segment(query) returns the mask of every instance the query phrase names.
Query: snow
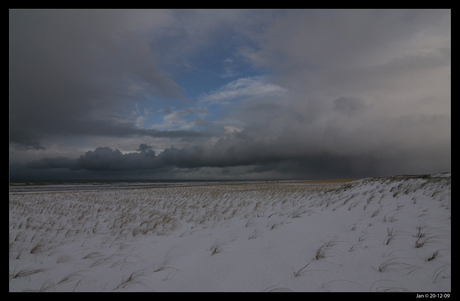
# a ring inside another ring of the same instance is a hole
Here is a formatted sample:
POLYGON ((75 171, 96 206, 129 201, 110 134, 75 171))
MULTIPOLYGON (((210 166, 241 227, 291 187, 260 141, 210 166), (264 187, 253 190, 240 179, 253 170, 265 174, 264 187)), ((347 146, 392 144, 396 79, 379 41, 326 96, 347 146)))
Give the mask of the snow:
POLYGON ((451 287, 451 178, 449 174, 368 178, 347 182, 337 182, 269 183, 180 187, 34 193, 9 193, 9 291, 248 291, 367 292, 405 291, 420 292, 449 292, 451 287))

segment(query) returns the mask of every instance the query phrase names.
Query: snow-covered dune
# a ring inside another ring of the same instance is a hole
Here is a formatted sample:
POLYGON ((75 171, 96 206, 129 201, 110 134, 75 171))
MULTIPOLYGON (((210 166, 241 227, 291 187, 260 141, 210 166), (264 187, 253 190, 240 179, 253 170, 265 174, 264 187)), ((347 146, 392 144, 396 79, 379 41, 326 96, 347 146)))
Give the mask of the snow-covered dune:
POLYGON ((400 291, 451 291, 451 173, 429 176, 401 176, 382 178, 367 178, 349 182, 319 182, 247 184, 139 189, 9 194, 9 291, 313 291, 360 291, 367 292, 400 291))

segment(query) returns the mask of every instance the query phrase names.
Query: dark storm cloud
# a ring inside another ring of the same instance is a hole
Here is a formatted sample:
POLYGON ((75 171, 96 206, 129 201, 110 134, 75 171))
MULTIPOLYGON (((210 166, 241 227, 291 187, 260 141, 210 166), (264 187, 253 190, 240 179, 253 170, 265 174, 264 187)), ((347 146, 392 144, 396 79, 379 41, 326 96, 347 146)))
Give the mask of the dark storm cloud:
POLYGON ((70 159, 66 157, 58 156, 60 157, 56 157, 50 158, 46 157, 35 161, 29 162, 26 166, 33 169, 49 169, 60 168, 72 170, 78 170, 79 168, 77 164, 77 160, 75 159, 70 159))
POLYGON ((20 149, 28 149, 43 150, 44 148, 41 144, 38 139, 40 139, 42 135, 36 134, 26 130, 22 131, 20 129, 14 128, 10 128, 10 142, 14 142, 14 143, 18 144, 20 149))
POLYGON ((158 133, 143 131, 133 126, 110 120, 121 110, 126 110, 127 104, 134 95, 130 86, 134 81, 142 85, 145 93, 165 97, 181 97, 180 88, 169 76, 158 69, 154 62, 154 55, 145 41, 129 29, 128 14, 117 10, 10 10, 9 48, 10 114, 10 141, 30 148, 41 149, 41 138, 51 134, 116 135, 119 131, 122 135, 157 135, 158 133))
POLYGON ((276 151, 272 152, 263 151, 266 146, 265 144, 248 141, 245 141, 246 146, 240 145, 244 141, 237 142, 233 142, 231 146, 225 145, 230 141, 220 141, 215 147, 193 146, 181 148, 177 148, 173 147, 165 149, 162 153, 156 156, 153 147, 146 144, 141 144, 137 150, 139 152, 121 153, 118 149, 114 149, 107 147, 99 147, 92 151, 87 152, 76 159, 72 159, 60 156, 61 157, 44 158, 30 162, 26 166, 32 169, 52 169, 59 168, 71 170, 112 171, 143 170, 153 170, 166 167, 188 168, 215 167, 228 167, 254 165, 263 165, 280 162, 287 159, 281 154, 277 154, 276 151))
MULTIPOLYGON (((178 169, 188 173, 208 167, 220 168, 230 174, 229 168, 247 166, 246 174, 265 175, 274 172, 277 178, 293 178, 322 179, 334 177, 361 177, 373 175, 377 169, 385 171, 385 167, 377 154, 344 155, 321 152, 311 153, 304 153, 275 147, 275 145, 259 141, 240 140, 239 142, 233 141, 232 145, 238 145, 238 148, 224 146, 231 141, 220 141, 220 146, 209 148, 198 146, 179 148, 171 147, 156 156, 152 146, 141 144, 136 152, 122 154, 119 150, 106 147, 99 147, 75 159, 71 159, 64 157, 43 158, 26 164, 30 175, 35 170, 60 170, 102 172, 112 172, 110 176, 126 175, 135 171, 138 176, 143 171, 149 171, 150 176, 159 171, 163 172, 164 176, 173 175, 173 171, 178 169)), ((399 164, 408 158, 399 157, 392 161, 399 164)))
POLYGON ((71 159, 63 157, 44 158, 28 163, 27 166, 33 169, 48 169, 59 168, 73 170, 79 170, 83 169, 91 171, 120 171, 133 170, 154 169, 159 167, 163 163, 159 160, 158 160, 152 147, 145 144, 141 144, 137 152, 123 154, 117 149, 112 149, 108 147, 98 147, 93 151, 89 151, 82 155, 77 159, 71 159))
POLYGON ((157 166, 155 158, 155 154, 153 150, 143 147, 139 153, 131 153, 123 154, 117 149, 113 150, 107 147, 99 147, 93 151, 89 151, 78 158, 77 163, 78 168, 89 170, 119 170, 152 169, 157 166))

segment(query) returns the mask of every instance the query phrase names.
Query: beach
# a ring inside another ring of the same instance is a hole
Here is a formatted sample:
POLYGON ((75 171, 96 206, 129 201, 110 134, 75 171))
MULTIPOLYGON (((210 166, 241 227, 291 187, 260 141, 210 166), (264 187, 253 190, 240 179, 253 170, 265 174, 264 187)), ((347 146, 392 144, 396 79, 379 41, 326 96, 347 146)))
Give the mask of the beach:
POLYGON ((9 194, 9 291, 111 291, 175 292, 242 291, 266 292, 275 291, 320 292, 450 292, 451 285, 451 174, 311 181, 207 185, 171 187, 16 193, 9 194))

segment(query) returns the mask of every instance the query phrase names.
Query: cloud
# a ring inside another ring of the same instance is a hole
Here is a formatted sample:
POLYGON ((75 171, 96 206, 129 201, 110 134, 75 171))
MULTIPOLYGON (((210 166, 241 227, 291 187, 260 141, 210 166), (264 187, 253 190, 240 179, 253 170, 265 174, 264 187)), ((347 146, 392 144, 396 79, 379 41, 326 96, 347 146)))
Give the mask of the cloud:
MULTIPOLYGON (((289 90, 289 95, 264 101, 266 106, 243 103, 231 112, 232 116, 245 123, 250 136, 279 141, 281 145, 308 153, 325 153, 331 156, 361 156, 385 162, 395 170, 420 170, 429 165, 426 161, 435 159, 438 165, 448 169, 450 164, 450 139, 444 134, 449 132, 450 116, 450 33, 450 10, 323 10, 310 11, 298 10, 276 15, 263 31, 249 33, 260 43, 242 48, 240 54, 257 67, 275 70, 271 82, 289 90), (399 122, 403 120, 425 120, 430 115, 433 121, 429 126, 424 126, 399 122), (413 158, 398 167, 393 154, 404 158, 417 153, 417 159, 413 158), (437 131, 442 137, 434 138, 433 131, 437 131)), ((382 172, 384 164, 374 164, 376 173, 382 172)))
MULTIPOLYGON (((201 116, 208 114, 208 110, 203 108, 197 107, 193 108, 188 108, 176 110, 166 110, 160 111, 165 114, 162 123, 157 123, 152 125, 150 129, 160 130, 165 129, 177 131, 188 131, 195 132, 190 129, 196 126, 203 126, 213 124, 200 117, 197 117, 190 121, 190 117, 198 115, 201 116)), ((201 133, 205 136, 209 136, 210 132, 205 133, 201 133)))
POLYGON ((263 77, 248 77, 246 78, 240 78, 229 83, 225 85, 214 91, 212 91, 200 97, 200 100, 204 102, 221 102, 233 99, 244 97, 262 97, 279 93, 286 92, 287 90, 277 85, 267 83, 263 77))
POLYGON ((55 157, 49 158, 47 157, 27 163, 26 166, 33 169, 47 169, 62 168, 72 170, 76 170, 80 169, 77 164, 77 160, 61 156, 57 156, 59 157, 55 157))
POLYGON ((24 129, 24 130, 19 127, 17 128, 11 128, 10 126, 10 142, 16 143, 19 147, 20 149, 24 149, 26 150, 30 149, 39 150, 44 150, 44 148, 40 142, 41 135, 24 129))
POLYGON ((140 144, 137 152, 122 154, 118 149, 114 149, 107 147, 98 147, 93 151, 89 151, 82 155, 77 159, 71 159, 63 157, 44 158, 28 163, 27 167, 34 169, 52 169, 59 168, 73 170, 79 170, 83 169, 91 171, 124 171, 135 170, 154 169, 159 167, 163 164, 156 157, 155 152, 152 147, 146 144, 140 144))
POLYGON ((142 129, 144 119, 133 120, 127 112, 132 112, 136 102, 148 100, 151 106, 167 107, 176 100, 185 101, 181 88, 166 70, 173 72, 183 72, 185 66, 193 66, 191 59, 205 48, 212 46, 214 39, 236 24, 241 28, 254 22, 248 15, 255 17, 260 14, 249 11, 219 10, 9 10, 9 95, 10 141, 13 145, 27 149, 44 150, 44 140, 65 136, 91 137, 105 135, 117 137, 116 132, 124 133, 119 136, 125 138, 127 132, 134 136, 167 136, 171 133, 160 134, 142 129))
POLYGON ((110 176, 135 174, 144 176, 161 174, 165 177, 174 177, 181 171, 192 177, 203 174, 201 170, 210 168, 214 171, 209 176, 214 178, 225 177, 231 173, 234 177, 253 178, 262 176, 276 178, 300 178, 311 179, 341 177, 358 177, 411 173, 441 172, 450 168, 450 148, 442 143, 435 145, 419 145, 420 149, 414 151, 413 146, 415 141, 425 138, 432 142, 425 129, 424 135, 413 137, 414 129, 422 127, 429 128, 435 124, 446 122, 442 117, 436 119, 407 117, 396 124, 384 124, 391 132, 399 131, 398 137, 387 137, 383 134, 388 130, 383 128, 381 133, 375 130, 382 124, 377 123, 374 129, 352 130, 353 135, 346 134, 349 129, 340 128, 342 132, 337 129, 327 127, 322 130, 318 128, 312 131, 291 130, 288 135, 280 135, 276 137, 264 134, 258 129, 254 132, 249 129, 228 125, 224 134, 208 139, 205 143, 185 146, 181 148, 170 147, 156 155, 152 147, 146 144, 140 144, 136 152, 122 153, 118 150, 106 147, 99 147, 75 159, 61 157, 45 158, 33 161, 26 165, 30 170, 62 169, 76 171, 114 172, 110 176), (241 173, 243 166, 245 174, 232 174, 230 170, 239 170, 241 173), (228 171, 225 175, 219 173, 224 170, 228 171), (407 141, 411 136, 414 141, 407 141))
POLYGON ((115 143, 99 143, 76 159, 64 156, 39 159, 22 166, 21 172, 64 170, 70 174, 97 172, 122 175, 134 174, 176 176, 182 172, 191 178, 201 175, 213 176, 307 178, 442 172, 450 169, 451 14, 449 10, 369 10, 195 11, 190 10, 168 11, 159 10, 154 12, 93 12, 80 15, 70 12, 60 17, 49 13, 10 12, 10 140, 28 150, 43 150, 42 142, 49 136, 77 137, 98 136, 137 139, 157 145, 157 140, 144 138, 161 138, 161 152, 157 154, 146 144, 123 153, 113 147, 115 143), (193 60, 205 49, 206 54, 221 48, 220 41, 232 39, 232 48, 217 58, 221 65, 224 59, 227 73, 215 72, 216 77, 238 74, 239 78, 199 96, 196 103, 160 105, 167 99, 181 99, 181 89, 166 70, 180 74, 185 65, 189 73, 194 67, 193 60), (159 123, 157 113, 142 114, 139 105, 133 113, 136 102, 149 101, 162 115, 159 123), (244 61, 250 70, 230 69, 232 61, 244 61), (226 110, 214 111, 215 104, 224 104, 226 110), (151 122, 152 128, 140 128, 151 122), (87 23, 83 24, 79 16, 84 16, 87 23), (266 76, 251 76, 263 72, 266 76))
POLYGON ((333 103, 334 109, 340 112, 349 116, 359 113, 365 106, 364 100, 361 98, 345 97, 341 97, 333 101, 333 103))
POLYGON ((144 116, 139 116, 136 120, 136 126, 139 127, 143 127, 145 123, 146 117, 144 116))
POLYGON ((107 147, 101 147, 97 148, 93 151, 89 151, 84 155, 80 156, 76 163, 79 168, 89 170, 107 170, 111 171, 122 170, 128 170, 151 169, 157 167, 155 152, 151 148, 141 144, 139 153, 131 153, 123 154, 117 149, 113 150, 107 147))
POLYGON ((274 68, 287 72, 302 70, 320 70, 331 71, 339 69, 387 62, 397 57, 419 53, 425 53, 438 48, 444 48, 450 44, 450 10, 296 10, 277 15, 266 27, 264 31, 252 32, 252 38, 261 41, 257 47, 251 48, 247 46, 242 54, 259 66, 274 68))
MULTIPOLYGON (((113 116, 134 104, 129 102, 137 93, 132 88, 133 81, 142 89, 143 95, 182 98, 180 88, 167 73, 160 70, 155 62, 155 54, 149 46, 149 41, 137 31, 138 17, 136 12, 111 10, 10 10, 9 45, 10 70, 9 74, 10 120, 10 141, 20 145, 37 149, 43 148, 40 141, 45 137, 58 134, 71 135, 104 135, 104 131, 95 131, 94 124, 102 125, 108 131, 114 133, 121 123, 113 122, 113 116)), ((164 14, 168 20, 166 11, 150 11, 150 17, 154 19, 164 14)), ((129 130, 135 134, 143 134, 132 125, 129 130)), ((151 24, 159 29, 166 24, 151 24)), ((127 117, 118 114, 118 119, 127 117)))

